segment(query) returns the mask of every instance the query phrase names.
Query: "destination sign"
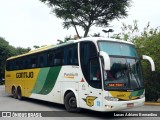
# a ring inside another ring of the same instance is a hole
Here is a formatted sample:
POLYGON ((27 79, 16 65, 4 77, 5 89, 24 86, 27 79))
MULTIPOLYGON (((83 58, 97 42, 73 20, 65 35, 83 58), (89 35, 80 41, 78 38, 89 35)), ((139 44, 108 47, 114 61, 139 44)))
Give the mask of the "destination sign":
POLYGON ((123 87, 124 85, 124 83, 109 83, 108 86, 111 87, 123 87))

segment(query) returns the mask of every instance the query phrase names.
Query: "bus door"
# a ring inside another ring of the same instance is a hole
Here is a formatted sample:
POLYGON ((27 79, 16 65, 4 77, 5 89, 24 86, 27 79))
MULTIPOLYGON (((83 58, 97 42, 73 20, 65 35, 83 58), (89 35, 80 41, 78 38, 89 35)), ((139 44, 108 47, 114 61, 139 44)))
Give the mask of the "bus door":
POLYGON ((80 51, 79 49, 80 55, 80 60, 81 68, 83 76, 81 82, 80 80, 79 89, 79 95, 80 107, 85 108, 96 109, 96 110, 102 106, 102 87, 101 72, 100 67, 99 60, 96 47, 94 43, 92 42, 81 42, 80 45, 80 51))

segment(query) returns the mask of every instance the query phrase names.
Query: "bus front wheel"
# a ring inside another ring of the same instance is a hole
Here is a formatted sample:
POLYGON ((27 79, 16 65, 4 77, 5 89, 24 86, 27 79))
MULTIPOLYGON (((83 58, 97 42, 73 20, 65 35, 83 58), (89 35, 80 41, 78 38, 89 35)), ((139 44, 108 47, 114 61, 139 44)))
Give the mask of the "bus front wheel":
POLYGON ((69 92, 65 97, 64 102, 66 110, 70 112, 79 112, 80 110, 81 109, 77 108, 77 101, 75 96, 73 92, 69 92))

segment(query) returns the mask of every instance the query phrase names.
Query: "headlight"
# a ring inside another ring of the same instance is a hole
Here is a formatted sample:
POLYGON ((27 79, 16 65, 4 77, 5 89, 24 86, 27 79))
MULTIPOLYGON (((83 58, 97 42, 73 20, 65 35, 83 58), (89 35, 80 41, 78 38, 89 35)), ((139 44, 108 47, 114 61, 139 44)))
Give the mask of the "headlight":
POLYGON ((109 101, 118 101, 120 99, 113 97, 109 97, 105 96, 105 99, 109 101))

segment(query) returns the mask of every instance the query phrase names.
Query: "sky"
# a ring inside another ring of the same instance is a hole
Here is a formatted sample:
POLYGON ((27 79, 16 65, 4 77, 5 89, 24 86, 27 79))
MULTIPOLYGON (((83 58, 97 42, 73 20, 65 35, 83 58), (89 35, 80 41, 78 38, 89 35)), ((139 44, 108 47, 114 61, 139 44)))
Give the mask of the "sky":
MULTIPOLYGON (((2 37, 12 45, 16 47, 25 47, 23 48, 31 47, 31 48, 35 45, 41 46, 46 45, 56 44, 57 43, 57 39, 59 39, 63 40, 64 38, 65 37, 70 35, 74 36, 76 34, 74 29, 70 28, 69 30, 65 29, 63 29, 62 23, 63 21, 55 16, 52 12, 51 14, 51 8, 50 8, 46 5, 38 0, 0 0, 0 37, 2 37)), ((128 17, 124 19, 115 20, 111 22, 110 23, 110 24, 114 30, 114 34, 121 32, 121 27, 123 22, 127 24, 133 24, 133 20, 138 20, 138 25, 141 32, 148 22, 152 23, 151 24, 151 27, 155 28, 160 26, 160 0, 132 0, 132 5, 128 10, 128 17)), ((110 28, 92 27, 89 34, 98 33, 98 31, 102 35, 107 36, 101 31, 104 29, 108 30, 110 28)), ((79 29, 81 37, 82 35, 83 37, 83 30, 79 29)))

